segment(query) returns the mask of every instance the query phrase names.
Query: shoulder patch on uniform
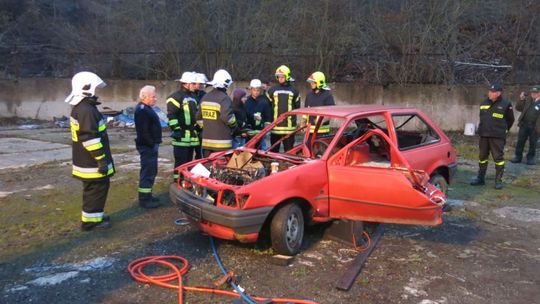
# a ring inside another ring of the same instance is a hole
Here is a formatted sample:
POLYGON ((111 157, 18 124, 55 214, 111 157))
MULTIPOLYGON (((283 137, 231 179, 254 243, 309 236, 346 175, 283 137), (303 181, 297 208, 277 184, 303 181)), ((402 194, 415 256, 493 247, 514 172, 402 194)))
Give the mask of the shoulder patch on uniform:
POLYGON ((144 109, 144 105, 142 104, 139 105, 140 109, 144 109))

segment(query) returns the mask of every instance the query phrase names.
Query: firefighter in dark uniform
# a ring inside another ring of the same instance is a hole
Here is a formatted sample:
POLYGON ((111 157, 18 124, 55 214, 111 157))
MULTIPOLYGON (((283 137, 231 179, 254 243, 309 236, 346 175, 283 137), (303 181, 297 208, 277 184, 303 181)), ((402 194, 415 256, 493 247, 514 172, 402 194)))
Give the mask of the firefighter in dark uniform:
POLYGON ((96 88, 101 88, 106 85, 96 74, 89 72, 79 72, 72 79, 72 93, 64 100, 73 106, 70 115, 70 123, 72 142, 72 156, 73 160, 72 175, 83 181, 83 201, 81 221, 81 230, 86 231, 111 227, 109 217, 104 213, 104 209, 110 184, 110 178, 115 171, 106 130, 106 121, 96 106, 100 104, 95 95, 96 88))
MULTIPOLYGON (((197 110, 199 109, 202 98, 206 93, 205 89, 207 84, 208 80, 205 74, 203 73, 196 73, 195 76, 195 81, 196 87, 194 93, 194 97, 196 101, 198 106, 197 110)), ((194 147, 195 153, 195 159, 200 159, 203 157, 201 144, 198 146, 194 147)), ((199 143, 203 142, 202 141, 202 132, 198 132, 199 139, 199 143)))
POLYGON ((209 83, 214 89, 209 92, 202 98, 199 110, 197 114, 197 121, 199 125, 203 130, 202 135, 202 146, 204 157, 208 157, 211 153, 232 148, 232 134, 236 127, 236 118, 232 110, 232 101, 227 94, 227 89, 233 83, 232 78, 226 70, 220 69, 214 75, 213 80, 209 83))
POLYGON ((492 84, 489 89, 488 98, 481 103, 480 108, 480 121, 478 131, 480 137, 479 146, 479 169, 477 177, 469 184, 476 186, 485 184, 485 175, 487 170, 489 153, 491 152, 495 165, 496 172, 495 183, 495 189, 503 189, 502 178, 504 171, 504 149, 507 133, 513 125, 515 119, 511 102, 502 97, 503 87, 499 84, 492 84))
POLYGON ((521 114, 518 120, 519 129, 515 152, 515 155, 511 162, 516 163, 520 163, 522 160, 523 152, 526 141, 529 140, 529 146, 527 156, 527 165, 536 165, 535 155, 537 143, 540 132, 540 85, 535 85, 530 89, 531 98, 527 99, 525 92, 520 93, 520 100, 516 103, 516 108, 521 114))
POLYGON ((191 72, 184 72, 181 78, 177 80, 181 83, 181 88, 169 96, 166 101, 167 105, 167 116, 169 120, 169 126, 172 131, 172 142, 175 161, 173 175, 175 183, 180 173, 175 169, 179 166, 193 160, 194 147, 199 146, 198 128, 196 124, 197 102, 193 96, 195 87, 193 73, 191 72))
POLYGON ((137 104, 134 117, 136 132, 137 136, 135 140, 137 150, 140 155, 140 169, 138 193, 139 201, 139 205, 144 208, 156 208, 160 206, 158 198, 152 195, 152 189, 158 169, 158 155, 159 145, 162 141, 162 135, 160 119, 153 109, 157 101, 155 87, 147 85, 142 88, 139 95, 141 101, 137 104))
MULTIPOLYGON (((267 98, 270 100, 273 113, 273 121, 277 120, 280 115, 286 112, 291 111, 300 107, 300 100, 299 91, 289 83, 295 80, 291 76, 291 71, 287 66, 283 65, 276 70, 275 76, 279 84, 271 87, 267 92, 267 98)), ((288 134, 295 130, 297 123, 294 116, 291 116, 273 128, 270 139, 272 145, 288 134)), ((282 141, 282 143, 285 151, 292 149, 294 145, 294 135, 282 141)), ((279 152, 280 145, 278 145, 271 150, 274 152, 279 152)))
MULTIPOLYGON (((312 90, 306 95, 305 103, 305 107, 331 106, 335 105, 334 99, 329 87, 327 85, 325 76, 322 72, 318 71, 310 75, 307 81, 310 85, 312 90)), ((328 134, 330 131, 329 121, 324 121, 321 125, 317 131, 317 134, 320 135, 328 134)), ((314 133, 317 121, 316 120, 317 117, 309 117, 309 121, 311 125, 310 129, 310 133, 314 133)))

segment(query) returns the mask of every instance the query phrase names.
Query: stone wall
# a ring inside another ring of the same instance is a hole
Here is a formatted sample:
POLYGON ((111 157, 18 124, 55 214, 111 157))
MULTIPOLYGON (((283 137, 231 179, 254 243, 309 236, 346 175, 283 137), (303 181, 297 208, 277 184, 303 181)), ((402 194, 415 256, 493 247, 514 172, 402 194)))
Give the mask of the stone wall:
MULTIPOLYGON (((354 83, 332 83, 333 93, 337 104, 373 104, 396 105, 421 108, 426 113, 445 130, 463 130, 465 123, 478 123, 478 105, 487 92, 485 86, 469 86, 449 87, 441 85, 375 86, 367 86, 354 83)), ((49 120, 63 115, 69 116, 70 109, 69 105, 63 102, 65 98, 70 92, 70 79, 36 78, 28 78, 16 80, 0 80, 0 117, 20 117, 49 120)), ((99 96, 103 106, 119 110, 136 103, 139 90, 143 85, 148 84, 156 86, 158 95, 158 106, 165 110, 165 98, 178 87, 178 83, 171 81, 111 80, 106 80, 108 85, 100 91, 99 96)), ((522 88, 510 87, 505 90, 504 94, 514 102, 522 88)), ((297 86, 301 92, 301 96, 305 96, 309 86, 304 82, 298 82, 297 86)), ((235 82, 236 87, 247 87, 247 82, 235 82)), ((517 131, 516 126, 511 131, 517 131)))

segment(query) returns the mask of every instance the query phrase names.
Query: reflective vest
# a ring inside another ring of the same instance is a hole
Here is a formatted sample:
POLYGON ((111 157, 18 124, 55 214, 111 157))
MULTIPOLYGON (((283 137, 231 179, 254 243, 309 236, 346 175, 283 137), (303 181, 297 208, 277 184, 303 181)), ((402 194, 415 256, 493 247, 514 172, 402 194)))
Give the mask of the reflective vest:
POLYGON ((196 128, 197 127, 196 123, 197 103, 193 95, 188 91, 184 89, 181 89, 170 95, 166 100, 167 106, 167 116, 169 120, 169 126, 173 132, 181 134, 181 138, 173 138, 171 142, 173 146, 182 146, 186 147, 199 146, 200 144, 196 128))
POLYGON ((202 139, 202 148, 215 151, 218 151, 232 148, 232 130, 237 126, 236 118, 232 110, 232 102, 229 96, 221 89, 214 89, 202 97, 197 117, 197 123, 203 128, 202 139))
POLYGON ((110 149, 108 136, 106 130, 106 122, 104 118, 97 108, 98 102, 96 97, 85 97, 79 104, 73 106, 70 116, 70 123, 72 142, 72 154, 73 160, 72 175, 77 178, 84 180, 100 180, 113 175, 115 171, 114 165, 110 149), (98 172, 98 160, 104 160, 108 163, 108 171, 103 174, 98 172))
MULTIPOLYGON (((298 90, 287 83, 286 84, 274 86, 269 89, 267 93, 267 98, 270 100, 273 111, 273 122, 282 114, 291 111, 300 107, 300 98, 298 90)), ((273 128, 272 133, 282 135, 287 134, 296 129, 296 117, 290 115, 288 118, 277 125, 273 128)))

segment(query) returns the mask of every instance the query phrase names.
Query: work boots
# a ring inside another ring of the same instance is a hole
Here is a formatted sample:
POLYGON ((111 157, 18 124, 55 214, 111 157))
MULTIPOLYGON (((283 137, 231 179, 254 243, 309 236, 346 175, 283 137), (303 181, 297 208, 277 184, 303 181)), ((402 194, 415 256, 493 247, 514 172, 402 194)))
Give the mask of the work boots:
POLYGON ((479 165, 478 176, 470 182, 470 185, 474 186, 478 186, 485 185, 485 177, 487 169, 488 164, 486 163, 479 163, 479 165))
POLYGON ((495 182, 495 189, 499 190, 503 188, 502 178, 504 171, 504 165, 496 165, 495 167, 496 171, 495 182))

